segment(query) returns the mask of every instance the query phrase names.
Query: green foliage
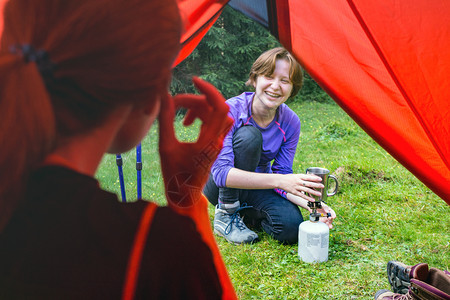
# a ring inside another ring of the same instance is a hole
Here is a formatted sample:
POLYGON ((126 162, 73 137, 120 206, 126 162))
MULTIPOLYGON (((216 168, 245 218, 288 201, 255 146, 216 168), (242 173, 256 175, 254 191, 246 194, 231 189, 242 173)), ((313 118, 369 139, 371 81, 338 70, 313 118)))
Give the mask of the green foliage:
MULTIPOLYGON (((299 116, 302 122, 302 131, 294 162, 294 172, 304 172, 306 168, 315 166, 328 168, 339 180, 340 186, 338 194, 328 199, 328 203, 336 212, 338 216, 330 233, 329 262, 318 264, 302 263, 297 256, 297 245, 281 245, 263 232, 258 232, 261 241, 253 245, 234 246, 218 236, 217 241, 233 284, 240 299, 321 299, 325 300, 372 299, 377 290, 389 287, 385 269, 388 260, 399 260, 409 264, 424 262, 441 269, 450 269, 450 206, 428 189, 370 138, 334 103, 303 102, 293 101, 290 106, 299 116), (337 131, 339 138, 333 137, 337 131)), ((143 169, 143 196, 162 205, 166 203, 159 164, 158 147, 158 128, 156 123, 142 143, 143 169)), ((97 174, 102 187, 120 194, 115 156, 106 155, 97 174)), ((124 170, 128 196, 131 201, 136 194, 135 152, 124 153, 124 170)), ((200 121, 187 128, 182 126, 180 116, 175 123, 178 138, 188 142, 194 141, 199 131, 200 121)), ((211 225, 215 209, 210 204, 209 211, 211 225)), ((306 211, 302 211, 304 218, 308 216, 306 211)))
POLYGON ((320 128, 315 134, 318 140, 325 141, 323 140, 334 141, 343 138, 350 135, 355 135, 356 131, 353 126, 350 125, 352 124, 345 123, 341 121, 332 121, 330 122, 325 124, 324 127, 320 128))
POLYGON ((303 101, 312 101, 324 103, 332 103, 333 101, 310 76, 308 73, 304 72, 304 84, 297 97, 301 99, 303 101))

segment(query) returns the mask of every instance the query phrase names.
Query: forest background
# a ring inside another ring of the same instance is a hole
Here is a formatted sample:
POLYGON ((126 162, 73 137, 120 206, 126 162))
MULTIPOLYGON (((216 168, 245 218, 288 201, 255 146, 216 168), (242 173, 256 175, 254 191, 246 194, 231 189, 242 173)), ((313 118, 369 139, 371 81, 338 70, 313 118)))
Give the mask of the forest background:
MULTIPOLYGON (((249 87, 245 86, 251 65, 262 52, 275 47, 281 46, 277 40, 263 27, 241 13, 234 10, 227 5, 224 11, 216 22, 193 52, 174 69, 172 83, 170 87, 172 94, 187 93, 197 93, 191 82, 192 75, 199 76, 217 87, 226 99, 233 97, 245 91, 249 91, 249 87)), ((317 102, 332 101, 306 72, 304 78, 304 85, 298 97, 292 100, 299 99, 303 102, 312 100, 317 102)))

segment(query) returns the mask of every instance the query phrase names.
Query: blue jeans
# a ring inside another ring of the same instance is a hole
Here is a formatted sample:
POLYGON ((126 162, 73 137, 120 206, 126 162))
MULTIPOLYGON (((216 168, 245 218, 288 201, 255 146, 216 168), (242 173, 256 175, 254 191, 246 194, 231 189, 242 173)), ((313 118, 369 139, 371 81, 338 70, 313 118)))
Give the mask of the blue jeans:
MULTIPOLYGON (((271 189, 259 190, 224 188, 218 188, 211 175, 203 191, 211 204, 217 205, 219 197, 222 203, 230 205, 234 203, 245 203, 253 208, 244 209, 240 212, 244 219, 246 224, 251 227, 262 227, 263 230, 277 240, 284 243, 296 243, 298 239, 298 228, 303 219, 302 215, 297 205, 284 198, 271 189)), ((235 159, 234 166, 239 169, 254 172, 259 162, 262 149, 262 137, 260 131, 256 128, 252 126, 243 126, 234 133, 233 140, 233 147, 235 159)))

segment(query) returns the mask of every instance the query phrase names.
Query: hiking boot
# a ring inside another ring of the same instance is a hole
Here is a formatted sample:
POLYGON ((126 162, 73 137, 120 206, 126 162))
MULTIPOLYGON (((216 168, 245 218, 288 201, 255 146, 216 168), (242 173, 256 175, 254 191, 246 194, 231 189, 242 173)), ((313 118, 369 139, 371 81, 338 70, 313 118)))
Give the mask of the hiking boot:
POLYGON ((244 205, 233 212, 229 212, 225 210, 221 209, 216 206, 215 212, 214 225, 214 232, 219 235, 225 238, 229 242, 235 244, 252 243, 258 239, 258 235, 247 227, 244 223, 239 213, 239 211, 245 208, 250 208, 244 205))
MULTIPOLYGON (((411 278, 423 278, 429 271, 427 263, 421 263, 413 266, 409 266, 403 263, 396 261, 389 261, 387 265, 387 273, 388 279, 394 293, 405 294, 408 292, 411 278)), ((450 276, 450 272, 444 270, 443 272, 448 276, 450 276)))
MULTIPOLYGON (((422 263, 414 266, 409 270, 410 284, 407 294, 400 294, 385 290, 381 290, 376 293, 374 299, 377 300, 414 300, 418 299, 437 300, 450 300, 450 277, 447 272, 434 268, 429 269, 427 264, 422 263)), ((399 269, 408 269, 408 267, 400 266, 399 269)))
POLYGON ((422 272, 428 272, 428 265, 426 264, 418 264, 414 266, 410 266, 398 261, 389 261, 387 265, 387 273, 389 284, 391 285, 393 293, 405 294, 408 292, 410 284, 410 280, 419 269, 422 272), (421 265, 426 265, 422 267, 421 265))

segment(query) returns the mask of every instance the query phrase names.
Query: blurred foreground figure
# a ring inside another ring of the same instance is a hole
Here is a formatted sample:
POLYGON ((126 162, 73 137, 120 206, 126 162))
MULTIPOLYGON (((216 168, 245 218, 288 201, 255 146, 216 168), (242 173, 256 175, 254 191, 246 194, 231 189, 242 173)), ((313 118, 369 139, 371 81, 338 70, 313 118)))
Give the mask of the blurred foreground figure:
MULTIPOLYGON (((101 189, 94 175, 105 153, 124 153, 139 144, 159 114, 162 134, 160 141, 161 162, 166 188, 173 178, 189 169, 190 187, 200 191, 207 178, 194 167, 195 159, 189 159, 205 147, 204 140, 220 146, 224 137, 216 132, 226 132, 230 124, 224 100, 212 86, 198 79, 193 83, 206 95, 194 96, 183 95, 172 99, 167 93, 172 64, 178 52, 182 25, 176 1, 142 0, 10 0, 4 8, 4 27, 0 47, 0 129, 0 299, 161 299, 223 299, 226 283, 218 256, 206 234, 195 225, 197 221, 176 212, 176 207, 184 203, 169 201, 169 207, 160 207, 145 201, 127 204, 120 203, 116 195, 101 189), (179 106, 188 107, 191 118, 200 118, 204 122, 198 143, 188 145, 177 143, 173 135, 174 110, 179 106), (173 154, 184 158, 183 166, 168 160, 173 154)), ((189 203, 206 202, 199 192, 193 191, 189 203)), ((211 163, 204 161, 202 167, 210 167, 211 163)), ((186 192, 182 186, 178 192, 186 192)))

